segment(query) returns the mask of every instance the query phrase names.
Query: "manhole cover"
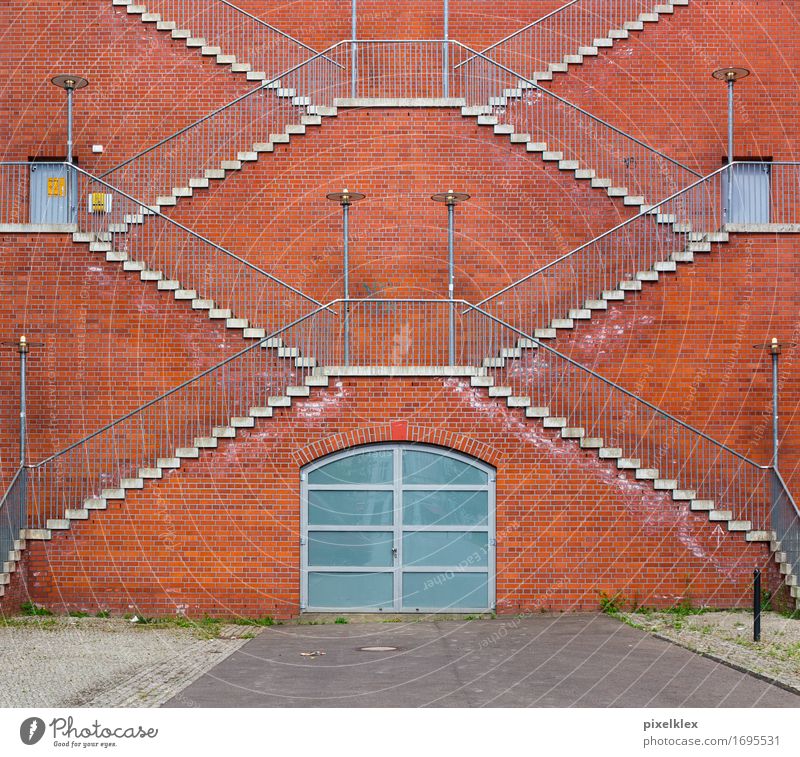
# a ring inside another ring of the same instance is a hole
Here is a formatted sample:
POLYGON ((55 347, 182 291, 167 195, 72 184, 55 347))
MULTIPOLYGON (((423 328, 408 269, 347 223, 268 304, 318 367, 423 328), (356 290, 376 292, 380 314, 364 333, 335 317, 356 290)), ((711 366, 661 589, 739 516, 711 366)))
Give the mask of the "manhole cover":
POLYGON ((393 646, 368 646, 360 648, 359 647, 359 651, 368 652, 380 652, 397 651, 398 648, 393 646))

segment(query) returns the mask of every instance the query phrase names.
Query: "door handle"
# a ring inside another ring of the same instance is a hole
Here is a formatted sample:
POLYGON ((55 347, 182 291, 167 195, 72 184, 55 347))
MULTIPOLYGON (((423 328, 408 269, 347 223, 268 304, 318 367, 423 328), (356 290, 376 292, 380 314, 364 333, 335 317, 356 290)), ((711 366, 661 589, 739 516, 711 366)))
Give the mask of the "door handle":
POLYGON ((392 550, 392 555, 393 559, 397 559, 398 555, 398 549, 395 547, 393 547, 392 550))

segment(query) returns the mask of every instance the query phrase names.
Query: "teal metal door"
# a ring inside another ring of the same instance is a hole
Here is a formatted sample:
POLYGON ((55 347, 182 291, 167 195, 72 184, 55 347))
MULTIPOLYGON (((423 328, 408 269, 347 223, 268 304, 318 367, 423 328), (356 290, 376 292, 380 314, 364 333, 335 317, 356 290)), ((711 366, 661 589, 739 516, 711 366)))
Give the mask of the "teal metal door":
POLYGON ((311 464, 302 472, 301 605, 307 611, 410 612, 480 612, 494 608, 494 471, 488 466, 450 451, 416 445, 379 445, 350 450, 311 464))

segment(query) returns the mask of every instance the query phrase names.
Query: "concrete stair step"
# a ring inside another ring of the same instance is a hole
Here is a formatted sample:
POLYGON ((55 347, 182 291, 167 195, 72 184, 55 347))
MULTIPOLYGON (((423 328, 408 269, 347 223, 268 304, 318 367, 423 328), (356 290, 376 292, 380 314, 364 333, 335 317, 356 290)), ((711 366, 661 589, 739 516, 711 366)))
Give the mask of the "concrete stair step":
POLYGON ((561 427, 561 437, 565 439, 582 439, 585 435, 585 429, 578 427, 561 427))
POLYGON ((221 426, 212 428, 212 435, 216 438, 236 438, 236 429, 232 427, 228 426, 221 426))
POLYGON ((641 462, 639 459, 625 458, 617 458, 617 465, 618 469, 637 469, 641 467, 641 462))
POLYGON ((694 500, 698 497, 696 491, 692 490, 674 489, 672 492, 673 500, 694 500))
POLYGON ((603 439, 595 437, 584 437, 580 439, 580 447, 587 449, 598 449, 602 448, 603 444, 603 439))
POLYGON ((566 427, 567 419, 564 417, 556 417, 550 416, 543 419, 543 424, 545 428, 562 428, 566 427))
POLYGON ((714 509, 714 504, 715 504, 713 500, 708 500, 692 499, 690 502, 690 509, 693 511, 710 511, 714 509))
POLYGON ((547 419, 550 415, 550 411, 548 407, 536 407, 528 406, 525 410, 526 417, 533 418, 547 419))
POLYGON ((601 447, 598 452, 599 457, 602 459, 618 459, 622 457, 622 450, 618 448, 601 447))

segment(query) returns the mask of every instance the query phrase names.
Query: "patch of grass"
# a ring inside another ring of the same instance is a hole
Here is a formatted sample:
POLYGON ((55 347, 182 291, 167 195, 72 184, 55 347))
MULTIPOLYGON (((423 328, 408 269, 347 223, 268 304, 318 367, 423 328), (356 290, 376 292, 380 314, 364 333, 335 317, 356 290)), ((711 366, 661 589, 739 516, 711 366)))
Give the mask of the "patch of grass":
POLYGON ((53 612, 47 608, 36 604, 30 601, 22 603, 21 610, 22 615, 29 616, 53 616, 53 612))
POLYGON ((251 639, 255 638, 256 634, 252 633, 244 633, 246 634, 242 634, 239 638, 244 639, 251 639))
POLYGON ((234 625, 249 626, 255 626, 266 627, 276 625, 276 621, 270 616, 265 616, 260 618, 236 618, 231 620, 230 623, 234 625))
POLYGON ((88 612, 80 611, 72 611, 68 612, 68 617, 79 618, 84 618, 89 617, 89 613, 88 612))
POLYGON ((619 593, 610 596, 604 591, 600 591, 599 596, 600 608, 603 613, 611 615, 618 615, 622 613, 624 600, 619 593))
POLYGON ((110 612, 106 610, 101 610, 96 613, 95 617, 100 618, 109 618, 110 616, 110 612))
POLYGON ((382 620, 383 623, 400 623, 403 621, 399 618, 387 618, 382 620))
POLYGON ((348 618, 344 617, 337 617, 334 621, 335 624, 348 624, 349 622, 348 618))

